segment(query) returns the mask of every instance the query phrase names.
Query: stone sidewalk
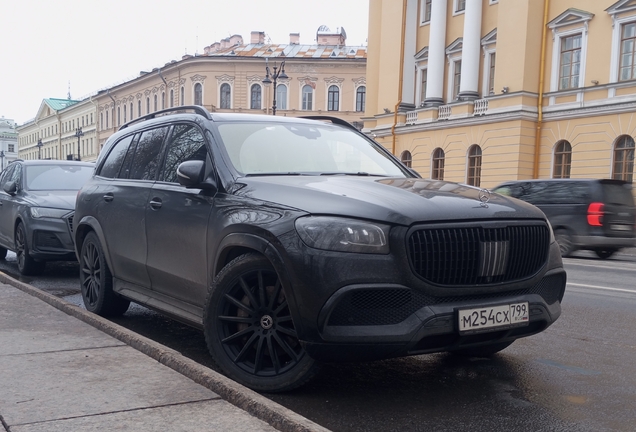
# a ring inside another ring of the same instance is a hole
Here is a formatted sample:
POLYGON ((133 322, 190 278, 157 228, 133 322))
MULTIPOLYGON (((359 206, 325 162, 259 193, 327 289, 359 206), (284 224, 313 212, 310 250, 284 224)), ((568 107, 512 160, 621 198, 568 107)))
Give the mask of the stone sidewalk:
POLYGON ((20 282, 0 273, 0 420, 4 430, 12 432, 97 431, 277 431, 324 431, 328 430, 174 351, 31 286, 20 282))

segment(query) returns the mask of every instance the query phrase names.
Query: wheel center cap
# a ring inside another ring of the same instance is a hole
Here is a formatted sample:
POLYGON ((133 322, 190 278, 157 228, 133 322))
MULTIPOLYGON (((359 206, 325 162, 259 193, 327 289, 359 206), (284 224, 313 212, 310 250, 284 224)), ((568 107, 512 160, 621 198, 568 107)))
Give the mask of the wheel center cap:
POLYGON ((270 329, 273 325, 273 320, 271 316, 267 315, 263 315, 260 320, 260 323, 263 329, 270 329))

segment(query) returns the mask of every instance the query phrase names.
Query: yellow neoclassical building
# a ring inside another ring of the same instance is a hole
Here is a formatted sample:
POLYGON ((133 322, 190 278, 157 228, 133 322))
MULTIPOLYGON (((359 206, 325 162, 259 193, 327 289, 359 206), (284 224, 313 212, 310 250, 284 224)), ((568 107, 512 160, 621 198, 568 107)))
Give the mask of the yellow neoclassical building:
POLYGON ((489 188, 505 180, 554 177, 634 179, 634 138, 636 131, 636 0, 370 0, 365 130, 424 176, 489 188))

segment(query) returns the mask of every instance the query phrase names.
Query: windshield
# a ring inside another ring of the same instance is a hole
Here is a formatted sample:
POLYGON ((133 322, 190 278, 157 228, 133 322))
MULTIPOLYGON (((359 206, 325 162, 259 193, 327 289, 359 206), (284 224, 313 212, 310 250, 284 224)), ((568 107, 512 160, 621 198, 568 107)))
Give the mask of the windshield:
POLYGON ((79 190, 92 174, 93 170, 93 166, 69 165, 35 165, 26 167, 26 189, 34 191, 37 190, 79 190))
POLYGON ((378 148, 374 147, 369 141, 349 130, 328 124, 318 125, 283 123, 279 124, 265 123, 227 123, 219 125, 219 131, 232 163, 237 171, 245 175, 294 175, 298 174, 319 175, 364 175, 402 177, 406 176, 402 168, 378 148))

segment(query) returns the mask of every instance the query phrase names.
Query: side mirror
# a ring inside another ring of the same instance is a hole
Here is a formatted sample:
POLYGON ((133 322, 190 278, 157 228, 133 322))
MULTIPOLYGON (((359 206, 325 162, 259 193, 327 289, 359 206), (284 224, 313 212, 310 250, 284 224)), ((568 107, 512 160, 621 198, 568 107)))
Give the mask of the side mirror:
POLYGON ((188 188, 216 189, 216 185, 214 181, 205 181, 206 167, 205 161, 195 160, 190 161, 186 161, 180 164, 177 169, 177 178, 180 184, 188 188))
POLYGON ((15 195, 17 191, 17 185, 15 181, 11 181, 4 184, 3 189, 7 194, 14 196, 12 195, 15 195))

